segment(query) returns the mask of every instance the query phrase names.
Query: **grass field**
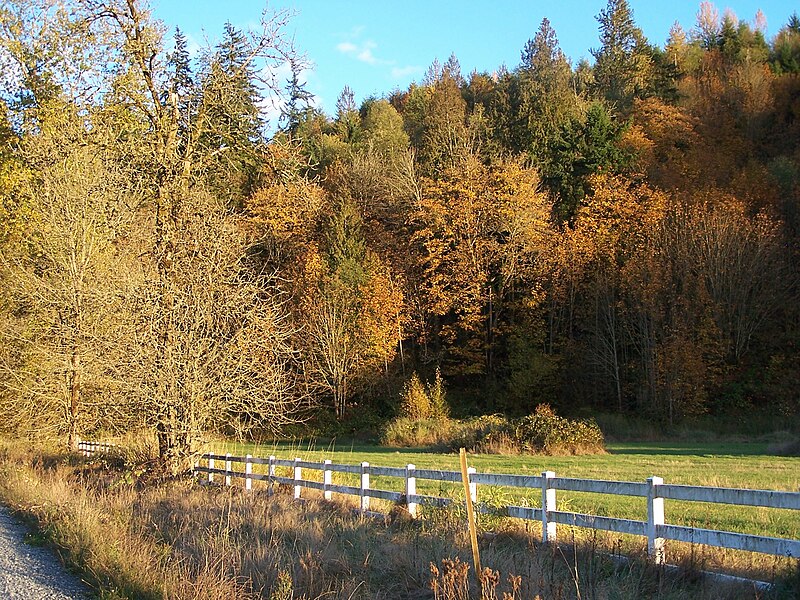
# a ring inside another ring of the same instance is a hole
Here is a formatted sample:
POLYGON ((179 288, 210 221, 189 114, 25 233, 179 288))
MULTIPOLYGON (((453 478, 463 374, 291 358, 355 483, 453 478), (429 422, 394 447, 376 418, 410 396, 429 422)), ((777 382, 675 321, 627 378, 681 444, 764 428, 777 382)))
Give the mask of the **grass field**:
MULTIPOLYGON (((470 456, 469 463, 481 472, 516 474, 538 474, 549 469, 563 477, 644 482, 650 476, 660 476, 667 483, 724 487, 800 491, 800 458, 769 456, 766 443, 622 443, 608 446, 608 454, 583 456, 513 456, 479 455, 470 456)), ((307 443, 298 444, 281 443, 264 445, 225 443, 214 444, 214 451, 263 457, 298 458, 320 462, 327 457, 337 463, 356 464, 364 461, 381 466, 403 466, 412 462, 418 468, 459 470, 457 455, 352 444, 307 443)), ((800 515, 798 511, 673 501, 665 501, 666 522, 674 524, 786 538, 800 539, 800 515)), ((646 520, 646 506, 643 498, 558 491, 558 510, 641 520, 646 520)), ((501 489, 479 486, 479 500, 498 505, 511 503, 540 507, 540 491, 501 489)), ((714 548, 710 552, 716 565, 736 565, 746 571, 751 567, 756 571, 774 567, 776 558, 714 548)), ((464 494, 459 485, 417 481, 419 493, 457 497, 464 494)), ((373 488, 401 490, 404 482, 395 478, 373 478, 371 484, 373 488)), ((672 559, 680 561, 697 550, 674 542, 668 542, 668 552, 672 549, 672 559)), ((625 537, 625 545, 635 547, 644 543, 643 538, 625 537)), ((585 538, 593 534, 587 530, 570 530, 569 535, 585 538)), ((355 481, 335 473, 334 480, 356 485, 355 481)), ((321 475, 316 473, 304 477, 317 478, 321 475)), ((495 522, 488 522, 487 527, 497 526, 495 522)))

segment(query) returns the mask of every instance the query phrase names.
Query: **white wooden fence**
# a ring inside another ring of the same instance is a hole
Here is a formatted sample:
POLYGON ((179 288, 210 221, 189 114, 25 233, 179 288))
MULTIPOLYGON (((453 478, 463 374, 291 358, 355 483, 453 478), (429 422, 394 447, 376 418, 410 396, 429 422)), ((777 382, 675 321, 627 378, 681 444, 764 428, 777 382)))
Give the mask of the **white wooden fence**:
POLYGON ((112 451, 116 446, 116 444, 92 441, 79 441, 77 447, 83 456, 89 457, 96 453, 102 453, 112 451))
MULTIPOLYGON (((470 494, 474 503, 478 500, 478 486, 495 486, 541 490, 541 508, 510 505, 498 508, 480 504, 476 507, 479 512, 495 514, 541 522, 543 542, 556 542, 558 524, 643 536, 648 538, 648 554, 656 564, 663 564, 665 539, 795 558, 800 558, 800 540, 753 535, 669 524, 665 523, 664 500, 675 500, 747 506, 800 510, 800 493, 794 492, 724 488, 664 484, 661 477, 651 477, 644 482, 606 481, 556 477, 555 472, 547 471, 538 476, 481 473, 469 468, 470 494), (640 521, 557 510, 557 490, 641 497, 647 500, 647 521, 640 521)), ((276 484, 292 486, 295 499, 300 499, 303 488, 321 490, 325 499, 330 500, 333 493, 358 497, 361 512, 370 512, 370 498, 377 498, 404 505, 412 517, 416 517, 419 505, 442 507, 456 502, 451 498, 417 494, 417 480, 461 483, 463 478, 460 472, 420 469, 411 463, 402 468, 375 466, 365 462, 358 465, 336 464, 329 460, 320 463, 298 459, 261 458, 250 456, 205 454, 200 459, 208 462, 206 466, 195 465, 194 472, 205 474, 207 483, 213 483, 215 474, 223 475, 225 486, 231 485, 232 478, 243 478, 246 490, 252 490, 252 481, 265 481, 270 495, 276 484), (370 475, 404 479, 403 492, 370 487, 370 475), (333 472, 357 475, 359 486, 332 484, 333 472), (321 471, 321 480, 302 479, 303 470, 321 471), (276 467, 289 467, 292 477, 276 476, 276 467), (267 474, 253 473, 253 465, 267 465, 267 474), (237 471, 232 468, 233 463, 244 464, 244 470, 237 471), (224 462, 224 468, 216 467, 217 461, 224 462)))

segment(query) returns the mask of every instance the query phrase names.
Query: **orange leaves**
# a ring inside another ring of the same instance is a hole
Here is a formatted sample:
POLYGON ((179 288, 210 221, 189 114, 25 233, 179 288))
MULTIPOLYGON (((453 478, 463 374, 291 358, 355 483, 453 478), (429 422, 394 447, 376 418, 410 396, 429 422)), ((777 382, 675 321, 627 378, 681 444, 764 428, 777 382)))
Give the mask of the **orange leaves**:
POLYGON ((639 167, 643 173, 647 174, 651 184, 667 189, 688 187, 698 178, 702 165, 697 161, 701 139, 697 132, 698 121, 678 108, 667 104, 655 98, 644 99, 634 103, 634 118, 636 125, 630 129, 638 131, 643 138, 640 142, 639 167))

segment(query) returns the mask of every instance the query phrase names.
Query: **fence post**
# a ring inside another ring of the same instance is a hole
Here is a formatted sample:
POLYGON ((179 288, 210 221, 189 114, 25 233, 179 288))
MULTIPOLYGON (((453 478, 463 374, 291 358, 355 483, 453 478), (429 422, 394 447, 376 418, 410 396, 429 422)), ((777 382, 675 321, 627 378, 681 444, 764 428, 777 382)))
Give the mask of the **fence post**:
POLYGON ((324 459, 323 480, 323 487, 324 499, 328 501, 332 500, 332 493, 330 489, 332 482, 332 472, 330 468, 332 461, 331 459, 324 459))
POLYGON ((231 455, 230 453, 226 453, 225 466, 225 486, 231 486, 231 472, 232 468, 230 459, 231 455))
POLYGON ((298 464, 301 459, 297 457, 294 459, 295 465, 293 471, 293 478, 295 482, 294 489, 294 499, 301 499, 301 494, 302 486, 297 483, 302 480, 302 469, 298 464))
POLYGON ((472 467, 468 467, 467 471, 468 477, 470 480, 469 487, 469 491, 472 503, 475 504, 477 503, 477 483, 473 483, 470 476, 476 473, 476 468, 472 467))
POLYGON ((361 465, 360 490, 359 494, 360 496, 360 511, 363 513, 369 510, 370 498, 366 493, 370 489, 369 462, 362 462, 361 465))
POLYGON ((208 477, 208 484, 213 484, 214 478, 214 474, 212 471, 215 467, 215 462, 214 458, 208 458, 208 466, 209 470, 208 477))
POLYGON ((268 495, 271 496, 274 494, 274 488, 275 466, 275 460, 276 460, 274 455, 270 455, 268 465, 268 495))
POLYGON ((648 486, 647 505, 647 526, 648 548, 648 555, 653 562, 657 565, 665 564, 664 545, 665 541, 663 537, 658 537, 658 527, 665 524, 664 505, 664 499, 658 495, 657 485, 658 486, 663 484, 663 478, 654 476, 647 479, 648 486))
POLYGON ((555 543, 557 539, 556 521, 551 521, 548 517, 548 513, 557 510, 556 505, 556 490, 551 487, 551 479, 555 479, 555 472, 551 471, 544 471, 542 475, 541 483, 542 487, 542 539, 543 543, 555 543))
POLYGON ((247 454, 245 458, 245 487, 248 491, 252 490, 252 477, 251 479, 252 471, 252 455, 247 454))
POLYGON ((417 518, 417 511, 418 503, 410 501, 412 496, 416 495, 416 489, 415 464, 407 464, 406 468, 405 483, 405 487, 406 507, 408 512, 412 518, 417 518))

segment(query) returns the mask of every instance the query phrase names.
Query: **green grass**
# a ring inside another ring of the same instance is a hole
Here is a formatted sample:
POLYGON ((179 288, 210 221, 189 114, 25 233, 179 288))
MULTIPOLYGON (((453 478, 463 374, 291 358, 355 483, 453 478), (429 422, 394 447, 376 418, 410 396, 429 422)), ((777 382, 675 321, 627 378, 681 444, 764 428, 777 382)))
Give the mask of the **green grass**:
MULTIPOLYGON (((474 455, 469 458, 470 465, 482 472, 517 474, 538 474, 549 469, 563 477, 644 482, 649 476, 661 476, 666 483, 694 485, 800 491, 800 458, 768 456, 766 443, 651 443, 623 443, 608 445, 609 454, 581 456, 518 456, 474 455)), ((215 451, 266 457, 273 454, 280 458, 300 458, 317 462, 329 458, 338 463, 355 464, 365 461, 381 466, 403 466, 411 462, 418 468, 459 470, 458 455, 453 453, 448 454, 356 444, 319 444, 311 442, 302 444, 281 443, 266 445, 223 443, 214 445, 215 451)), ((800 536, 800 514, 796 511, 667 500, 665 506, 667 523, 795 539, 800 536)), ((645 500, 641 498, 558 491, 558 510, 641 520, 646 520, 645 500)), ((497 504, 512 503, 540 507, 540 492, 536 490, 494 489, 479 485, 479 500, 497 504)), ((418 480, 418 493, 457 496, 462 493, 459 486, 418 480)), ((394 478, 373 478, 372 488, 402 490, 402 480, 394 478)))

